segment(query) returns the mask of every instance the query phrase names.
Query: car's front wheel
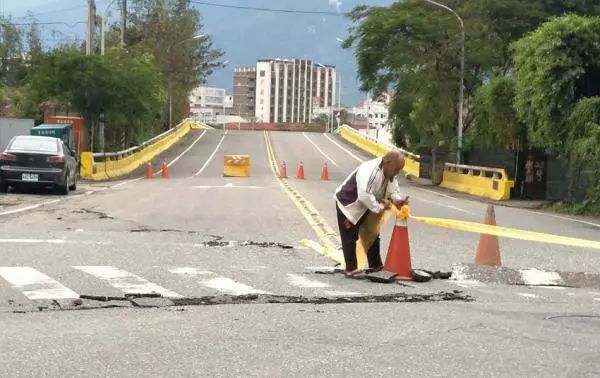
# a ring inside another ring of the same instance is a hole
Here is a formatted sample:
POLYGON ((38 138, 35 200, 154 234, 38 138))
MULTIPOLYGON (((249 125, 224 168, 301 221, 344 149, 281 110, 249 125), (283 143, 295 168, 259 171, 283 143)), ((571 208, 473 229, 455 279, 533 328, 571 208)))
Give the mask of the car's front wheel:
POLYGON ((77 176, 75 173, 74 177, 74 181, 69 187, 70 190, 72 191, 76 191, 77 189, 77 176))

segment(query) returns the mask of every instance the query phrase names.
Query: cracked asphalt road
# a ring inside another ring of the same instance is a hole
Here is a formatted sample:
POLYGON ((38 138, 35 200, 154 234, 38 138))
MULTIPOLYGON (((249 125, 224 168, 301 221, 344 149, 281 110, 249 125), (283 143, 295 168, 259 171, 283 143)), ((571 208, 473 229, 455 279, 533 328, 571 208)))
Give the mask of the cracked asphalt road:
MULTIPOLYGON (((298 376, 418 375, 555 376, 593 376, 599 370, 597 332, 600 306, 600 289, 504 285, 468 279, 437 280, 424 284, 395 285, 348 280, 337 274, 316 274, 308 267, 333 266, 333 262, 299 243, 303 239, 319 240, 270 172, 263 133, 211 130, 198 140, 202 132, 194 132, 164 156, 171 161, 197 139, 197 143, 170 168, 171 178, 80 185, 80 189, 68 198, 42 194, 15 193, 0 197, 0 203, 14 203, 0 208, 0 318, 4 327, 0 339, 0 362, 9 376, 130 376, 134 368, 138 376, 298 376), (223 154, 249 154, 252 160, 251 178, 222 178, 223 154), (438 300, 446 293, 456 296, 457 301, 438 300), (22 209, 38 204, 25 212, 7 213, 7 209, 22 209)), ((278 164, 285 160, 292 178, 298 163, 303 160, 307 180, 289 182, 332 226, 336 225, 332 194, 338 184, 366 156, 333 137, 333 141, 322 134, 270 133, 278 164), (331 181, 318 180, 323 162, 328 161, 331 181)), ((448 272, 456 262, 472 262, 478 236, 411 223, 410 232, 413 266, 448 272)), ((600 273, 600 255, 597 251, 502 240, 503 261, 507 267, 600 273)), ((594 220, 575 221, 528 210, 497 207, 498 224, 544 232, 599 240, 600 228, 594 220)), ((439 193, 403 181, 403 187, 412 200, 412 212, 418 215, 482 221, 486 204, 439 193)), ((386 252, 392 226, 388 224, 382 233, 382 252, 386 252)))

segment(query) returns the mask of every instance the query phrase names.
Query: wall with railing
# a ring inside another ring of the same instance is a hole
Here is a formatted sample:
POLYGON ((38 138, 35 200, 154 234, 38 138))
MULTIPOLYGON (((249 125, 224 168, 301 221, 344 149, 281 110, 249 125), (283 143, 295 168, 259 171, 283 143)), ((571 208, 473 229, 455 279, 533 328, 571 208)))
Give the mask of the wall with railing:
POLYGON ((190 119, 186 119, 174 128, 154 137, 138 146, 133 147, 122 151, 106 153, 99 153, 83 152, 81 155, 81 163, 80 176, 84 179, 94 181, 104 181, 120 177, 128 174, 150 161, 155 157, 169 148, 175 143, 186 135, 191 129, 197 129, 208 128, 205 125, 195 122, 190 119))

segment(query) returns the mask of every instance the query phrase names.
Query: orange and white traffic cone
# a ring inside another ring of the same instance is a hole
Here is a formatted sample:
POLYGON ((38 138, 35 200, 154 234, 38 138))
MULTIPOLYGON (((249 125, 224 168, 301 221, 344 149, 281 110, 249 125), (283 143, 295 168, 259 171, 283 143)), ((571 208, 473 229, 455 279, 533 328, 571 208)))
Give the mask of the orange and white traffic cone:
MULTIPOLYGON (((501 257, 499 247, 498 237, 493 235, 485 234, 481 234, 476 253, 475 260, 475 264, 481 265, 494 266, 501 267, 501 257)), ((494 205, 489 205, 487 209, 484 224, 491 225, 496 225, 494 205)))
POLYGON ((297 179, 304 180, 305 178, 304 173, 304 169, 303 162, 300 162, 297 174, 297 179))
POLYGON ((152 166, 151 162, 148 162, 146 167, 146 171, 145 178, 149 179, 153 177, 153 173, 152 166))
POLYGON ((397 215, 396 221, 389 246, 384 268, 387 271, 397 274, 396 279, 399 280, 412 280, 412 271, 407 221, 406 217, 397 215))
POLYGON ((280 173, 280 178, 287 178, 287 167, 285 161, 284 161, 282 165, 282 167, 280 173))
POLYGON ((166 162, 167 161, 163 161, 162 166, 162 177, 164 178, 168 178, 169 174, 168 166, 166 162))
POLYGON ((325 162, 322 171, 321 176, 321 180, 329 180, 329 178, 328 167, 327 162, 325 162))

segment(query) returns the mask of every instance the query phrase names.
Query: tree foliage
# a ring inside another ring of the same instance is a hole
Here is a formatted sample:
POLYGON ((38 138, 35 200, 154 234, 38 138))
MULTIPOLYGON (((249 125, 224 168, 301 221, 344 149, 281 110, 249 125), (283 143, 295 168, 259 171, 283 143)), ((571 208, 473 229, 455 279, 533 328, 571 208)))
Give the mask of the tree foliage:
POLYGON ((501 76, 492 79, 489 83, 478 88, 475 94, 473 102, 473 125, 467 134, 467 138, 471 144, 479 147, 490 148, 501 147, 507 149, 517 148, 526 144, 526 128, 518 119, 514 105, 515 91, 515 83, 514 78, 507 76, 501 76))
MULTIPOLYGON (((355 47, 361 89, 378 93, 391 89, 397 94, 390 104, 390 113, 395 143, 413 150, 421 146, 454 145, 457 132, 457 101, 459 86, 460 60, 460 25, 456 17, 448 11, 422 0, 403 0, 386 7, 359 6, 348 15, 353 23, 344 47, 355 47)), ((538 26, 550 16, 571 12, 590 14, 600 12, 597 3, 584 0, 561 1, 557 0, 474 0, 470 1, 444 0, 443 4, 455 10, 464 21, 465 31, 466 62, 464 123, 467 130, 473 125, 476 104, 474 98, 478 88, 487 83, 492 78, 510 75, 512 71, 510 44, 538 26)))
POLYGON ((568 121, 579 99, 600 95, 600 43, 600 18, 569 15, 552 20, 514 44, 516 89, 516 106, 520 119, 529 126, 531 141, 538 145, 550 148, 563 157, 570 148, 563 142, 570 138, 573 131, 572 126, 568 121))

